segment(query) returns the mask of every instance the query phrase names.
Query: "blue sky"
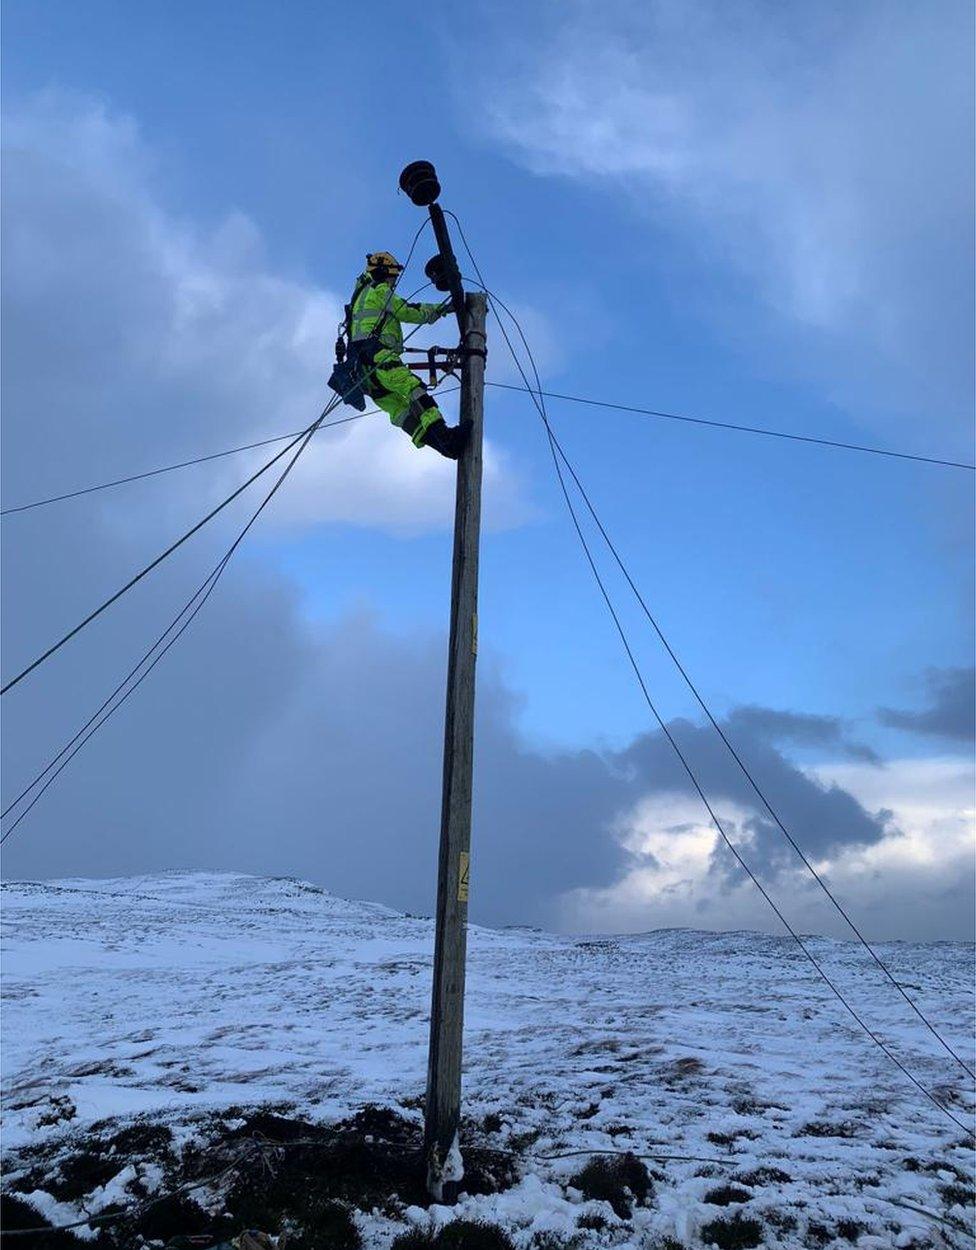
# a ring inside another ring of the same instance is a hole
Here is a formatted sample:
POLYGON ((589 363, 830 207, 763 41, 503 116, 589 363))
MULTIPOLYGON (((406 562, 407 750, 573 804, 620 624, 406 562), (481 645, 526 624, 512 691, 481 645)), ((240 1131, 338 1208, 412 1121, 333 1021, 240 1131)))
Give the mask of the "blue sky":
MULTIPOLYGON (((224 369, 245 358, 255 377, 214 381, 204 403, 187 350, 161 383, 149 314, 123 386, 106 363, 96 389, 114 413, 111 439, 64 458, 6 459, 8 502, 300 425, 323 398, 335 316, 368 249, 405 250, 420 215, 395 189, 399 168, 416 157, 433 159, 490 284, 520 313, 551 389, 683 413, 970 461, 972 457, 971 77, 966 6, 947 3, 937 15, 907 4, 746 7, 614 3, 598 6, 427 5, 408 21, 392 4, 71 5, 8 0, 4 13, 4 88, 14 147, 72 170, 80 197, 95 187, 107 221, 117 209, 199 276, 183 283, 198 299, 209 283, 246 293, 258 311, 209 323, 227 345, 224 369), (159 402, 151 430, 139 415, 159 402)), ((969 761, 958 740, 885 726, 877 708, 924 708, 932 673, 972 664, 972 474, 551 402, 557 431, 668 635, 718 713, 746 704, 840 719, 888 760, 969 761)), ((505 690, 513 726, 527 751, 620 751, 651 726, 562 511, 538 419, 525 396, 489 389, 486 420, 495 471, 488 476, 481 607, 484 670, 505 690)), ((305 630, 338 631, 359 612, 405 646, 443 631, 449 586, 449 466, 409 458, 396 434, 376 420, 327 465, 328 447, 249 547, 242 563, 284 590, 305 630)), ((202 494, 243 472, 245 460, 214 477, 130 487, 122 500, 77 505, 118 541, 120 570, 134 535, 148 552, 199 511, 202 494)), ((91 359, 113 360, 117 316, 135 336, 141 311, 138 264, 79 228, 77 214, 78 301, 90 308, 91 359), (100 326, 101 291, 125 287, 100 326)), ((652 686, 666 716, 693 716, 694 706, 628 606, 652 686)), ((46 335, 25 318, 23 361, 36 351, 33 390, 7 409, 8 429, 45 402, 37 388, 46 335)), ((821 743, 793 744, 792 759, 812 768, 840 767, 844 753, 821 743)), ((62 611, 38 612, 13 625, 14 640, 57 633, 62 611)), ((14 293, 30 309, 56 294, 34 271, 14 293)), ((497 331, 491 342, 492 377, 515 381, 497 331)), ((65 385, 90 384, 81 365, 65 385)))

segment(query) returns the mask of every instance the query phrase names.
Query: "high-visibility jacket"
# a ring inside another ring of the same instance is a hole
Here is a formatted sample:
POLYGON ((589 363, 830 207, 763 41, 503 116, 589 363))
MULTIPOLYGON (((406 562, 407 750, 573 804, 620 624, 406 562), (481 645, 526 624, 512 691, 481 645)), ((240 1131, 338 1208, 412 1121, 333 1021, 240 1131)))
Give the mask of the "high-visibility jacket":
POLYGON ((399 356, 403 346, 401 323, 426 324, 435 322, 449 310, 438 304, 405 302, 388 283, 374 283, 364 273, 359 280, 350 311, 349 342, 353 343, 376 337, 380 345, 382 358, 399 356))

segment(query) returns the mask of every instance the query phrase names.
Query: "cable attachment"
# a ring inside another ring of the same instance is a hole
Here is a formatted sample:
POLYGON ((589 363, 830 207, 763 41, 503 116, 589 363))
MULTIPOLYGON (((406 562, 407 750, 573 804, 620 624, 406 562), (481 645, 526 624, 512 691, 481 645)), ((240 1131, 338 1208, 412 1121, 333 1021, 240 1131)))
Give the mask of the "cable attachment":
POLYGON ((472 356, 478 356, 487 361, 487 339, 485 330, 473 328, 466 328, 462 343, 457 350, 462 359, 472 356), (480 336, 483 346, 471 346, 468 340, 475 335, 480 336))

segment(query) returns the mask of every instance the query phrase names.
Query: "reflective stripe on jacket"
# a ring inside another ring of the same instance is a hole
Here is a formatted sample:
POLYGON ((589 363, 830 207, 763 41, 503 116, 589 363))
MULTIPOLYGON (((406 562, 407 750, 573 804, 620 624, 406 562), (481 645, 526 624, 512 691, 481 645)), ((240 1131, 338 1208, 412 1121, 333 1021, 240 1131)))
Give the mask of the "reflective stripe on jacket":
POLYGON ((385 351, 399 354, 403 346, 401 323, 426 324, 438 320, 445 310, 437 304, 407 302, 397 295, 389 284, 368 282, 354 299, 351 309, 350 338, 353 343, 376 335, 385 351))

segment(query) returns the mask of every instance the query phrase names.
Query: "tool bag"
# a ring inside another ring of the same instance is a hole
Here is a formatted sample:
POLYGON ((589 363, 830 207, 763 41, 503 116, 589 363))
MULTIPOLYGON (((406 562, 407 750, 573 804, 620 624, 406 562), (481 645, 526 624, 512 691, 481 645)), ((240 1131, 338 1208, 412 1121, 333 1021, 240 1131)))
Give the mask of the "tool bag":
POLYGON ((368 345, 364 343, 352 345, 347 356, 341 360, 337 360, 328 381, 328 385, 343 401, 361 412, 366 409, 366 398, 364 387, 371 363, 364 368, 360 362, 362 354, 359 349, 368 345))

